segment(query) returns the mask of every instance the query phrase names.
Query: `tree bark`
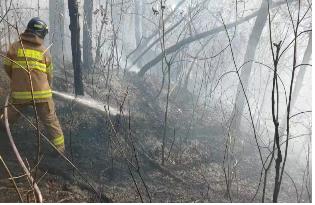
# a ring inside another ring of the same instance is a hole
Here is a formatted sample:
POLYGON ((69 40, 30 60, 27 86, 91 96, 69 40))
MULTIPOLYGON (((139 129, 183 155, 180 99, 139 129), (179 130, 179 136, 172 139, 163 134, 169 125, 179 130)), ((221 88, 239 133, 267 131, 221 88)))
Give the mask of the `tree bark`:
POLYGON ((93 21, 92 23, 93 17, 92 18, 93 10, 93 1, 89 0, 84 0, 84 13, 83 32, 83 70, 88 71, 91 69, 94 62, 93 63, 92 44, 92 27, 93 21))
POLYGON ((63 58, 63 54, 64 32, 64 18, 65 10, 64 1, 62 0, 49 0, 49 36, 50 44, 53 43, 51 50, 52 58, 55 68, 61 68, 62 66, 63 58))
POLYGON ((69 28, 71 32, 71 40, 72 56, 72 60, 74 72, 74 79, 75 95, 84 95, 84 91, 82 78, 81 61, 80 39, 80 28, 79 21, 78 4, 77 0, 68 0, 68 6, 70 19, 70 23, 69 28))
MULTIPOLYGON (((246 92, 248 87, 250 77, 253 64, 253 60, 254 60, 257 47, 264 27, 267 20, 268 14, 268 5, 267 1, 263 0, 257 16, 256 20, 249 38, 245 55, 244 59, 244 63, 248 61, 243 68, 240 77, 246 92)), ((238 132, 240 128, 241 122, 241 117, 244 111, 245 105, 246 105, 245 101, 245 97, 242 88, 241 84, 239 83, 237 90, 235 101, 235 105, 233 109, 231 120, 233 120, 231 128, 235 131, 238 132)))
MULTIPOLYGON (((132 57, 136 60, 133 60, 132 65, 136 65, 139 60, 143 59, 143 56, 149 52, 151 51, 154 46, 155 45, 161 41, 161 38, 159 37, 151 43, 150 43, 155 37, 155 36, 159 34, 158 30, 159 28, 153 32, 152 33, 150 36, 148 36, 146 30, 143 30, 143 36, 145 36, 144 43, 143 41, 142 45, 135 49, 134 55, 136 56, 132 57)), ((182 18, 176 23, 166 30, 165 35, 166 35, 173 31, 179 25, 186 20, 186 16, 185 16, 182 18)), ((169 19, 175 12, 180 6, 182 4, 187 0, 183 0, 177 4, 174 10, 165 18, 165 22, 167 22, 169 19)), ((145 4, 143 4, 143 12, 145 15, 145 4)), ((144 26, 144 22, 142 19, 143 24, 144 26)), ((204 0, 205 3, 206 0, 204 0)))
POLYGON ((143 0, 135 0, 135 13, 134 17, 135 25, 135 34, 136 48, 140 43, 142 35, 142 26, 141 22, 142 16, 142 3, 141 1, 143 0))
MULTIPOLYGON (((135 27, 135 38, 136 48, 140 46, 142 37, 142 22, 141 24, 143 12, 142 7, 143 9, 142 4, 143 4, 142 0, 135 0, 135 13, 134 17, 135 27)), ((142 66, 142 59, 140 59, 137 63, 138 66, 142 66)))

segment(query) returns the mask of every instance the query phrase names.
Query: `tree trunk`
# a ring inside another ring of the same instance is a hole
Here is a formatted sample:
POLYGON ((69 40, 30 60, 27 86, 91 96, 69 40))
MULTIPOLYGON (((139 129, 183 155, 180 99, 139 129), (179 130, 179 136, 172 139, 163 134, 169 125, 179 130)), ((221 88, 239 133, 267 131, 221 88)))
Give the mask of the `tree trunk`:
MULTIPOLYGON (((264 27, 267 20, 268 14, 268 5, 267 1, 263 0, 262 3, 254 25, 248 41, 247 47, 244 59, 244 63, 246 63, 242 70, 240 77, 244 87, 246 93, 248 86, 250 77, 253 64, 253 60, 254 60, 257 47, 264 27), (247 63, 245 62, 250 61, 247 63)), ((233 120, 231 128, 235 131, 238 132, 240 128, 241 122, 241 117, 243 113, 244 109, 246 105, 245 101, 245 97, 242 88, 241 83, 239 83, 237 90, 235 101, 235 105, 233 109, 232 115, 233 120)))
MULTIPOLYGON (((302 66, 296 69, 300 70, 299 71, 297 75, 295 84, 294 89, 292 94, 291 109, 293 108, 296 102, 298 96, 303 85, 303 81, 307 67, 308 66, 302 66)), ((311 59, 312 49, 312 34, 310 34, 309 37, 308 44, 303 57, 302 64, 308 64, 311 59)), ((282 118, 281 117, 282 121, 280 128, 281 129, 280 136, 282 136, 284 131, 286 130, 286 122, 287 114, 286 112, 282 118)))
POLYGON ((63 58, 63 54, 64 32, 64 18, 65 10, 64 1, 62 0, 49 0, 49 35, 50 45, 52 42, 51 52, 55 68, 61 68, 62 66, 63 58))
MULTIPOLYGON (((196 41, 221 32, 225 30, 225 26, 220 26, 213 29, 194 35, 196 36, 186 38, 177 42, 175 45, 169 47, 169 48, 165 49, 165 55, 167 55, 175 52, 182 48, 184 46, 191 43, 196 41)), ((142 78, 146 72, 154 66, 160 62, 163 57, 163 53, 160 53, 160 54, 146 64, 142 67, 138 74, 142 78)), ((260 14, 260 10, 259 10, 243 18, 238 21, 225 25, 227 29, 232 28, 243 23, 248 21, 254 18, 260 14)), ((282 1, 280 2, 275 3, 270 7, 274 8, 282 5, 286 3, 287 1, 282 1)), ((288 0, 288 1, 289 2, 296 1, 294 0, 288 0)))
MULTIPOLYGON (((7 24, 7 33, 9 33, 5 36, 7 36, 7 45, 10 45, 11 43, 11 29, 9 24, 7 24)), ((9 8, 7 7, 10 6, 10 2, 7 1, 9 0, 5 0, 5 9, 7 12, 9 8)), ((6 15, 6 19, 8 23, 9 21, 9 15, 6 15)))
POLYGON ((101 30, 97 31, 98 33, 98 38, 97 36, 96 46, 95 57, 94 64, 98 67, 101 60, 101 49, 105 43, 107 41, 104 39, 102 39, 102 34, 104 29, 105 31, 106 27, 106 19, 108 15, 107 16, 108 10, 108 1, 106 1, 105 9, 103 11, 101 24, 100 29, 101 30))
MULTIPOLYGON (((140 46, 142 37, 142 24, 141 22, 143 13, 142 10, 143 7, 142 6, 143 3, 142 0, 135 0, 135 13, 134 17, 135 27, 135 38, 136 48, 140 46)), ((138 66, 142 66, 142 59, 140 59, 137 63, 138 66)))
POLYGON ((83 32, 83 66, 85 71, 89 71, 92 67, 93 63, 92 46, 92 27, 93 21, 92 23, 93 5, 93 1, 89 0, 84 0, 84 13, 83 32))
POLYGON ((135 13, 134 17, 136 18, 134 18, 135 24, 135 36, 136 48, 139 45, 142 37, 142 26, 141 22, 142 16, 142 3, 141 1, 143 0, 135 0, 135 13))
POLYGON ((74 72, 74 77, 75 95, 84 95, 84 91, 82 77, 81 64, 81 60, 80 39, 80 28, 79 21, 78 4, 77 0, 68 0, 68 6, 70 19, 70 23, 69 28, 71 32, 71 40, 72 56, 72 60, 74 72))
POLYGON ((146 8, 147 8, 145 3, 143 2, 142 1, 142 5, 141 7, 142 11, 141 14, 143 15, 141 19, 141 25, 142 33, 142 37, 145 38, 147 37, 147 30, 145 28, 145 23, 146 19, 143 17, 147 15, 146 8))
MULTIPOLYGON (((6 2, 4 2, 0 1, 0 15, 3 16, 5 12, 5 10, 2 4, 6 2)), ((3 40, 1 38, 0 43, 0 51, 3 51, 4 50, 3 46, 4 48, 3 44, 3 40)), ((6 33, 4 25, 1 25, 4 27, 1 27, 3 33, 6 33)), ((0 24, 2 22, 1 20, 0 24)))

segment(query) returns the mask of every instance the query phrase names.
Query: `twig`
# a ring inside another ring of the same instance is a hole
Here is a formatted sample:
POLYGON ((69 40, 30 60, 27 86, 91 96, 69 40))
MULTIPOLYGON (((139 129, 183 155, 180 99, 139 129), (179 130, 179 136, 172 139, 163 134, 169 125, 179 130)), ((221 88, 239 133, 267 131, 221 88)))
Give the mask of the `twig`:
POLYGON ((11 182, 12 180, 12 183, 19 197, 21 203, 23 203, 23 200, 21 194, 18 189, 17 185, 15 181, 15 179, 12 175, 9 169, 3 159, 1 155, 0 156, 0 160, 2 163, 6 171, 10 178, 9 179, 11 182))

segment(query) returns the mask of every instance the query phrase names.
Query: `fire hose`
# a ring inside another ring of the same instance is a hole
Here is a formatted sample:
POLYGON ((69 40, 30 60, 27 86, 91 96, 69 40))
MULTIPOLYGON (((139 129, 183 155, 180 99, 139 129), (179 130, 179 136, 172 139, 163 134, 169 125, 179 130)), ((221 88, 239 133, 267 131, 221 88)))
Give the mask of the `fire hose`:
MULTIPOLYGON (((9 124, 8 117, 7 107, 9 106, 9 101, 10 95, 7 95, 5 103, 4 114, 6 131, 10 141, 10 143, 12 147, 17 159, 19 163, 26 175, 29 181, 33 184, 34 192, 35 192, 36 202, 42 203, 43 202, 43 198, 40 190, 29 170, 26 166, 16 146, 12 136, 9 124)), ((40 136, 51 146, 52 146, 55 151, 72 167, 76 170, 79 175, 91 189, 94 192, 98 195, 101 201, 106 202, 111 202, 111 200, 102 194, 97 191, 94 187, 89 181, 80 171, 64 154, 60 152, 50 140, 41 132, 40 131, 40 136)), ((68 95, 58 92, 52 91, 55 95, 59 95, 59 97, 66 98, 63 96, 67 96, 68 95)), ((25 117, 27 121, 31 124, 31 126, 37 129, 37 128, 29 119, 25 117)), ((77 101, 81 104, 87 104, 85 100, 77 101)), ((22 113, 13 106, 13 110, 14 108, 18 113, 22 114, 22 113)), ((71 96, 65 99, 69 99, 68 100, 73 98, 73 96, 69 95, 68 96, 71 96)))

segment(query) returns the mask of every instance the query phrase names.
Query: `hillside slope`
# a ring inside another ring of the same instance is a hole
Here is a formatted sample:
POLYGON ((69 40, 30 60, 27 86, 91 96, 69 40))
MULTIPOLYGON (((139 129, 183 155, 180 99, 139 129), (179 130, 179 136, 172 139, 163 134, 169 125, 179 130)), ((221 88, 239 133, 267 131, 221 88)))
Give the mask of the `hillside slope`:
MULTIPOLYGON (((97 86, 97 88, 86 82, 86 92, 96 100, 117 108, 123 114, 115 116, 59 98, 55 98, 57 112, 65 134, 66 139, 67 155, 93 187, 93 190, 77 172, 62 159, 52 155, 52 150, 44 142, 43 147, 43 157, 39 165, 40 187, 43 193, 45 202, 91 202, 104 201, 106 197, 115 202, 182 202, 229 202, 231 197, 232 202, 251 202, 257 188, 260 171, 260 166, 257 153, 250 140, 242 144, 235 144, 231 162, 237 162, 232 171, 233 175, 230 197, 226 191, 226 178, 223 168, 225 152, 226 135, 218 119, 218 114, 215 110, 193 109, 193 101, 179 99, 170 99, 166 146, 167 159, 165 165, 161 167, 161 147, 164 125, 165 89, 160 97, 156 98, 159 89, 159 85, 154 78, 143 80, 131 73, 123 77, 113 76, 108 87, 97 86)), ((32 166, 36 148, 35 132, 26 121, 22 119, 12 127, 15 140, 23 156, 32 166)), ((17 164, 6 137, 1 134, 0 141, 0 153, 16 177, 23 174, 17 164)), ((17 202, 18 198, 1 167, 0 187, 2 191, 0 195, 0 202, 17 202)), ((24 177, 17 180, 22 193, 25 197, 29 186, 24 177)), ((286 192, 279 197, 283 201, 294 200, 286 192)), ((271 193, 267 192, 266 200, 271 202, 271 193)), ((62 81, 57 79, 58 89, 62 88, 62 81)), ((252 201, 259 201, 259 195, 252 201)), ((272 188, 269 182, 268 188, 272 188)))

